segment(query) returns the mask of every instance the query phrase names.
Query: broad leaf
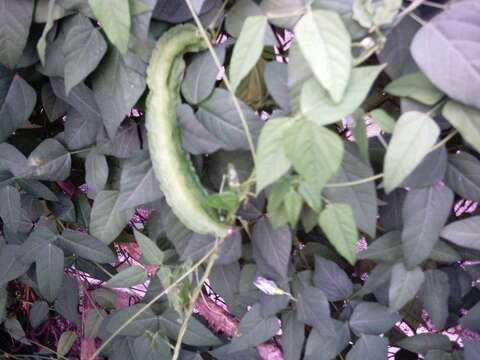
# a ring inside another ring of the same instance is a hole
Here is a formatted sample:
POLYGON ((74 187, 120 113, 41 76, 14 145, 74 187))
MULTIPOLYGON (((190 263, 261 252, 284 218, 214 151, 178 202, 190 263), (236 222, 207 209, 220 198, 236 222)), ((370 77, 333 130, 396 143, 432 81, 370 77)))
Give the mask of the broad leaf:
POLYGON ((450 341, 448 337, 444 335, 433 333, 425 333, 407 337, 406 337, 395 343, 396 346, 403 348, 415 353, 426 354, 430 350, 434 349, 447 351, 451 351, 451 345, 450 341))
MULTIPOLYGON (((249 146, 244 128, 233 102, 229 92, 221 88, 216 88, 210 97, 200 104, 199 109, 196 113, 197 117, 206 128, 212 134, 223 144, 223 148, 229 150, 248 150, 249 146)), ((238 100, 254 142, 255 143, 263 123, 255 112, 246 104, 238 100)))
POLYGON ((264 39, 268 24, 266 16, 252 16, 245 19, 239 36, 235 44, 232 55, 229 68, 229 77, 234 93, 241 81, 250 71, 253 68, 260 57, 263 49, 264 39))
POLYGON ((46 180, 50 181, 65 180, 70 175, 71 167, 71 156, 67 149, 59 142, 53 138, 48 138, 38 145, 28 158, 26 171, 28 178, 40 180, 46 180))
POLYGON ((480 201, 480 161, 475 157, 465 152, 460 152, 462 153, 450 154, 448 158, 448 164, 445 177, 445 183, 457 194, 467 199, 475 201, 480 201))
POLYGON ((92 145, 95 143, 97 135, 102 125, 96 118, 89 118, 84 116, 73 108, 69 108, 64 127, 65 131, 64 135, 65 137, 65 141, 69 149, 75 150, 87 147, 92 145))
POLYGON ((0 286, 6 285, 10 281, 19 277, 25 273, 29 268, 31 264, 26 264, 18 260, 17 255, 19 252, 19 247, 15 245, 5 245, 0 248, 0 286))
POLYGON ((16 66, 20 59, 28 38, 34 7, 34 2, 30 0, 0 0, 0 63, 12 69, 16 66))
MULTIPOLYGON (((119 335, 128 336, 140 336, 144 334, 146 330, 154 331, 158 329, 158 325, 159 321, 155 313, 149 308, 143 311, 144 312, 139 313, 137 317, 129 322, 127 326, 119 332, 119 335)), ((110 333, 115 332, 133 316, 143 308, 146 305, 139 303, 117 311, 113 315, 109 317, 104 328, 110 333)))
POLYGON ((0 166, 10 171, 14 175, 20 178, 24 174, 27 161, 26 157, 17 148, 10 144, 6 143, 0 143, 0 166))
POLYGON ((369 113, 371 117, 375 124, 376 125, 381 129, 387 133, 393 133, 395 125, 395 120, 387 113, 382 109, 379 108, 374 110, 369 113))
POLYGON ((403 256, 402 248, 401 235, 400 231, 391 231, 386 233, 379 238, 375 240, 364 250, 358 253, 358 259, 366 259, 373 260, 379 262, 388 262, 393 263, 403 256))
POLYGON ((264 73, 264 79, 269 93, 274 100, 280 107, 282 109, 288 112, 290 110, 290 106, 288 94, 288 86, 287 82, 288 72, 288 64, 272 61, 265 64, 264 73))
POLYGON ((368 66, 353 68, 350 79, 344 95, 340 102, 334 103, 326 91, 316 79, 309 77, 301 88, 301 112, 311 121, 315 122, 320 125, 330 124, 341 120, 344 116, 354 112, 360 106, 367 96, 373 83, 384 67, 384 65, 368 66))
POLYGON ((107 44, 103 37, 98 29, 94 27, 88 18, 78 13, 70 22, 70 26, 68 30, 63 48, 65 56, 65 89, 67 94, 75 86, 84 80, 92 71, 96 69, 107 50, 107 44))
POLYGON ((21 209, 20 194, 18 190, 14 187, 10 186, 5 186, 7 187, 0 188, 0 216, 4 224, 4 226, 8 226, 12 231, 16 232, 19 230, 21 213, 21 209))
POLYGON ((417 167, 413 171, 404 181, 402 185, 406 187, 415 188, 420 188, 434 185, 443 180, 447 167, 448 154, 445 146, 443 146, 427 154, 417 167))
POLYGON ((107 160, 105 156, 97 153, 96 151, 91 151, 87 156, 85 163, 85 181, 88 187, 87 192, 88 198, 94 199, 98 193, 105 189, 108 180, 109 170, 107 160))
POLYGON ((463 326, 464 327, 477 332, 480 331, 480 303, 478 303, 473 307, 459 320, 459 324, 463 326))
POLYGON ((475 216, 462 220, 453 222, 447 225, 441 232, 440 236, 445 239, 456 245, 472 249, 480 250, 480 240, 478 236, 480 229, 480 216, 475 216))
MULTIPOLYGON (((15 75, 12 81, 2 104, 0 102, 0 117, 2 120, 0 123, 0 142, 4 141, 17 129, 25 125, 31 114, 35 106, 37 98, 35 90, 23 79, 19 75, 15 75)), ((4 2, 6 1, 12 3, 12 0, 1 0, 4 2)), ((0 1, 0 10, 2 5, 0 1)), ((2 24, 2 20, 0 20, 0 24, 2 24)), ((1 35, 1 28, 0 30, 0 37, 1 35)))
POLYGON ((480 35, 480 25, 477 20, 480 15, 480 4, 474 0, 457 2, 429 22, 418 31, 411 45, 411 52, 417 64, 423 72, 435 86, 452 98, 468 105, 480 108, 480 99, 476 95, 480 90, 480 68, 475 60, 480 54, 480 48, 470 45, 476 42, 480 35), (437 54, 433 57, 429 54, 437 54))
POLYGON ((419 297, 423 305, 427 311, 434 326, 439 330, 444 328, 449 314, 448 301, 450 290, 448 276, 443 272, 439 270, 429 270, 425 272, 425 281, 419 293, 419 297))
POLYGON ((438 240, 443 227, 452 209, 454 194, 449 188, 443 185, 438 185, 426 188, 410 190, 406 197, 402 212, 404 225, 402 233, 402 239, 404 258, 405 263, 409 269, 413 268, 429 257, 432 250, 438 240))
POLYGON ((406 269, 403 263, 397 263, 392 268, 389 291, 389 305, 392 310, 399 310, 411 300, 413 299, 424 282, 425 276, 421 268, 417 267, 411 270, 406 269))
POLYGON ((294 31, 296 39, 305 58, 309 64, 316 78, 329 94, 334 103, 339 103, 342 99, 349 82, 352 63, 350 48, 351 41, 350 36, 343 23, 339 15, 336 12, 321 10, 306 11, 306 13, 295 26, 294 31))
POLYGON ((65 229, 60 236, 58 236, 59 245, 66 250, 73 253, 82 258, 101 263, 111 263, 115 261, 115 257, 113 253, 105 244, 91 236, 83 232, 69 229, 65 229))
POLYGON ((256 188, 257 194, 269 185, 276 181, 287 172, 291 165, 282 146, 284 138, 294 123, 293 119, 289 118, 275 118, 268 120, 261 132, 258 141, 256 172, 257 186, 256 188))
POLYGON ((162 338, 158 333, 153 336, 149 334, 145 334, 140 337, 137 337, 134 342, 134 349, 135 355, 138 359, 153 360, 168 360, 172 358, 171 350, 169 346, 167 339, 162 338))
MULTIPOLYGON (((181 88, 182 96, 191 104, 197 104, 205 100, 212 92, 215 86, 219 70, 210 52, 208 50, 195 55, 191 63, 187 67, 181 88)), ((215 47, 215 52, 221 65, 223 65, 226 51, 226 46, 221 45, 215 47)))
POLYGON ((22 243, 19 249, 18 255, 20 261, 28 265, 32 264, 35 260, 38 253, 45 247, 56 240, 57 234, 53 232, 48 227, 44 226, 39 226, 37 225, 33 231, 29 235, 26 241, 22 243))
POLYGON ((90 222, 90 233, 101 241, 106 244, 110 244, 121 232, 130 219, 135 209, 122 210, 122 199, 119 195, 119 191, 110 191, 104 190, 97 195, 93 204, 90 222))
POLYGON ((311 122, 303 120, 299 120, 290 127, 283 138, 284 149, 287 157, 296 171, 300 174, 307 183, 312 185, 318 193, 322 188, 332 177, 337 172, 340 167, 344 152, 344 147, 342 142, 338 135, 327 129, 311 122))
POLYGON ((329 301, 337 301, 344 300, 352 294, 353 290, 353 284, 343 269, 342 269, 334 262, 321 257, 315 256, 315 271, 313 279, 313 282, 316 287, 323 291, 329 301))
POLYGON ((479 358, 480 356, 480 344, 477 342, 472 341, 474 340, 470 340, 463 338, 464 346, 464 352, 465 360, 475 360, 479 358))
POLYGON ((33 328, 37 327, 43 323, 47 317, 49 311, 48 304, 48 303, 42 300, 38 300, 33 303, 33 304, 30 309, 29 314, 29 321, 33 328))
MULTIPOLYGON (((130 53, 123 57, 121 53, 114 49, 110 49, 101 63, 95 76, 92 81, 93 87, 93 92, 101 113, 105 127, 110 138, 113 138, 125 117, 136 103, 144 91, 146 85, 144 76, 135 69, 129 65, 128 60, 132 61, 138 61, 134 57, 138 55, 130 53)), ((120 7, 125 0, 122 0, 117 3, 106 6, 115 8, 120 7)), ((100 2, 105 3, 110 1, 101 0, 100 2)))
MULTIPOLYGON (((196 117, 191 107, 186 104, 180 104, 177 108, 177 116, 181 129, 182 144, 184 149, 191 154, 198 155, 206 153, 212 153, 218 150, 222 147, 222 143, 208 131, 196 117)), ((203 83, 200 88, 204 88, 203 83)))
POLYGON ((284 359, 285 360, 299 360, 301 355, 303 345, 305 336, 304 324, 297 319, 294 312, 286 312, 282 317, 282 334, 281 341, 284 359))
POLYGON ((120 189, 122 200, 121 209, 133 208, 153 202, 159 199, 163 196, 158 181, 155 176, 149 154, 147 151, 142 151, 135 156, 125 161, 123 165, 120 182, 120 189))
POLYGON ((263 218, 258 221, 253 228, 252 233, 253 256, 256 261, 260 273, 265 276, 269 276, 276 278, 281 279, 286 278, 292 244, 292 234, 287 226, 282 226, 276 229, 273 228, 269 218, 263 218))
POLYGON ((73 345, 77 338, 77 333, 73 331, 66 331, 61 334, 61 335, 58 341, 57 346, 57 353, 61 356, 67 355, 71 349, 73 345))
POLYGON ((385 156, 384 167, 384 186, 387 193, 391 192, 394 188, 401 184, 405 179, 416 167, 428 153, 437 140, 440 130, 437 124, 426 114, 414 111, 403 114, 397 122, 385 156))
POLYGON ((103 285, 108 288, 127 288, 131 287, 135 285, 142 284, 149 278, 144 268, 140 266, 131 266, 121 271, 115 275, 103 285))
POLYGON ((54 301, 62 285, 64 276, 64 255, 63 251, 51 243, 49 243, 37 253, 36 260, 36 275, 40 292, 45 299, 51 302, 54 301))
POLYGON ((439 90, 420 72, 405 75, 391 82, 385 89, 386 92, 399 97, 408 97, 423 104, 430 105, 434 105, 443 97, 443 93, 439 90))
POLYGON ((131 25, 129 1, 127 0, 89 0, 89 4, 95 16, 102 25, 102 27, 110 41, 124 54, 127 52, 131 25))
MULTIPOLYGON (((373 237, 375 236, 378 210, 377 209, 377 200, 375 187, 375 183, 372 181, 357 185, 348 187, 326 187, 324 194, 329 200, 335 203, 346 203, 352 208, 357 226, 363 231, 373 237)), ((370 166, 359 158, 350 144, 346 144, 344 157, 340 169, 330 182, 334 184, 339 183, 355 181, 373 176, 373 172, 370 166)))
POLYGON ((334 332, 334 324, 330 316, 330 310, 327 298, 321 290, 313 287, 308 286, 304 288, 298 296, 297 307, 297 319, 313 327, 322 334, 327 334, 330 332, 334 332))
POLYGON ((305 360, 320 360, 334 359, 338 353, 339 353, 348 345, 350 338, 350 332, 347 324, 334 320, 335 327, 334 330, 326 333, 322 333, 315 329, 310 333, 305 350, 305 360))
POLYGON ((280 327, 277 317, 271 317, 265 318, 261 316, 260 310, 260 306, 257 304, 250 309, 241 320, 238 326, 235 336, 229 346, 230 352, 233 352, 245 349, 259 344, 266 341, 275 335, 280 328, 280 327))
POLYGON ((392 312, 386 307, 377 303, 371 302, 362 302, 354 307, 354 311, 349 320, 349 324, 353 332, 358 336, 362 334, 378 335, 386 332, 394 326, 401 318, 397 312, 392 312))
POLYGON ((142 252, 142 255, 145 260, 147 264, 154 265, 162 265, 163 261, 165 255, 152 240, 143 234, 136 230, 134 232, 135 238, 142 252))
POLYGON ((383 360, 388 358, 388 346, 389 344, 387 339, 383 337, 371 335, 361 335, 347 355, 346 360, 363 360, 367 359, 372 360, 383 360))
POLYGON ((357 248, 358 234, 352 209, 349 205, 340 203, 338 204, 329 204, 320 214, 319 219, 319 223, 323 231, 326 235, 328 239, 338 252, 353 265, 355 263, 357 255, 357 248))
POLYGON ((462 104, 451 100, 446 103, 446 104, 442 110, 442 114, 460 133, 465 140, 478 152, 480 152, 480 110, 462 104))

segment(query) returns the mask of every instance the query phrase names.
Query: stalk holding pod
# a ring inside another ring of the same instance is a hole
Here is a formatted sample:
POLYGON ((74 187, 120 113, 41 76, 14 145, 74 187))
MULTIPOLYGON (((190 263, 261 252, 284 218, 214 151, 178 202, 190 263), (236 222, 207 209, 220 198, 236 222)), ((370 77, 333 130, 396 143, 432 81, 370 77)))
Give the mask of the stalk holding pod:
POLYGON ((149 89, 146 106, 146 126, 150 153, 154 171, 167 202, 175 214, 185 226, 196 233, 207 234, 223 238, 230 233, 230 225, 220 222, 216 210, 207 204, 207 193, 201 184, 187 153, 183 151, 179 124, 175 115, 185 68, 184 54, 190 52, 198 52, 204 50, 208 47, 194 25, 187 24, 175 26, 164 34, 158 41, 152 55, 147 71, 147 85, 149 89))

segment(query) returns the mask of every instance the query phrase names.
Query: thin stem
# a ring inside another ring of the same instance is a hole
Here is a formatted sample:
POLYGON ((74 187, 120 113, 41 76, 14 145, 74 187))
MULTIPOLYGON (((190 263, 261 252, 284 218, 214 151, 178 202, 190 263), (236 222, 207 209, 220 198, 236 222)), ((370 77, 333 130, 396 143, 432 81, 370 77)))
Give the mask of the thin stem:
POLYGON ((384 174, 380 173, 375 175, 357 180, 348 182, 336 183, 329 184, 325 185, 325 189, 326 188, 349 187, 359 185, 382 178, 384 174))
MULTIPOLYGON (((240 118, 247 139, 254 164, 256 164, 256 155, 255 146, 244 114, 236 97, 230 82, 227 76, 225 71, 222 76, 225 85, 230 94, 235 108, 240 118)), ((223 71, 222 65, 219 60, 206 32, 200 20, 194 10, 192 5, 191 0, 185 0, 185 1, 198 28, 204 40, 208 47, 210 53, 219 71, 223 71)))
POLYGON ((456 130, 452 130, 448 135, 431 148, 429 152, 432 152, 436 150, 445 144, 456 135, 458 134, 458 131, 456 130))
POLYGON ((186 278, 209 258, 213 254, 216 252, 219 245, 217 242, 208 253, 175 281, 163 291, 157 295, 150 301, 141 308, 133 315, 108 338, 90 357, 88 360, 94 360, 109 343, 123 330, 133 321, 146 310, 156 302, 162 297, 169 292, 174 288, 186 278))
POLYGON ((399 14, 398 15, 396 20, 394 24, 394 26, 398 24, 404 17, 410 14, 423 4, 426 1, 424 0, 413 0, 411 4, 407 7, 399 14))
MULTIPOLYGON (((177 360, 180 354, 182 340, 186 332, 188 326, 188 322, 193 312, 194 306, 198 297, 201 292, 203 287, 203 283, 206 281, 217 258, 217 254, 215 251, 210 258, 206 268, 204 272, 192 294, 192 298, 190 300, 190 304, 185 315, 181 328, 180 328, 176 343, 172 360, 177 360)), ((217 245, 214 246, 217 248, 217 245)))
POLYGON ((51 352, 51 353, 56 355, 59 359, 65 360, 69 360, 69 359, 53 350, 42 344, 30 339, 28 339, 31 343, 47 351, 51 352))

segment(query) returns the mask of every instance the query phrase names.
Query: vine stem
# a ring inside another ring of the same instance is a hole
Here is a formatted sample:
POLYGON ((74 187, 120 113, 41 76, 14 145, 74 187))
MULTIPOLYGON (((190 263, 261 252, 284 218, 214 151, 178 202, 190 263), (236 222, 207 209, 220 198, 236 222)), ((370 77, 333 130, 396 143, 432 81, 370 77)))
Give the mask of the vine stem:
MULTIPOLYGON (((202 290, 204 282, 206 281, 217 258, 217 252, 214 252, 210 258, 205 270, 197 285, 192 294, 192 298, 190 299, 190 303, 184 318, 181 328, 180 328, 173 354, 172 360, 177 360, 180 354, 182 340, 186 332, 188 326, 188 322, 193 312, 194 306, 202 290)), ((218 237, 216 242, 218 244, 218 237)), ((217 248, 217 245, 214 247, 217 248)))
MULTIPOLYGON (((226 87, 230 94, 235 108, 241 120, 250 150, 254 164, 256 164, 256 155, 255 146, 244 114, 236 97, 230 82, 227 75, 224 71, 222 77, 226 87)), ((222 65, 219 60, 217 56, 206 32, 192 5, 191 0, 184 0, 200 32, 217 67, 220 72, 223 70, 222 65)))
POLYGON ((109 343, 123 330, 133 321, 141 314, 156 302, 162 297, 169 292, 193 272, 207 260, 211 256, 216 253, 220 244, 218 241, 207 254, 190 268, 190 269, 183 274, 173 283, 169 286, 163 291, 157 295, 150 301, 146 304, 133 315, 121 326, 92 354, 88 360, 94 360, 109 343))

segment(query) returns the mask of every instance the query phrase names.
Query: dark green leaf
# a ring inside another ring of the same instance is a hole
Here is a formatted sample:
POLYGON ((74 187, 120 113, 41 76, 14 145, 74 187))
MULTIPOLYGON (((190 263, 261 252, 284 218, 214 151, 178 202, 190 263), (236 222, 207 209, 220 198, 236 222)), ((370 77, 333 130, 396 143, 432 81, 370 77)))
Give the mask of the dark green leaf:
POLYGON ((0 0, 0 63, 8 67, 13 69, 20 59, 27 41, 33 14, 34 4, 31 0, 0 0))
POLYGON ((443 185, 438 185, 426 188, 414 189, 407 193, 403 209, 403 217, 404 227, 402 233, 402 239, 404 258, 405 263, 409 269, 413 268, 429 257, 432 250, 438 240, 443 227, 451 211, 454 198, 453 192, 447 187, 443 185))
MULTIPOLYGON (((354 213, 355 221, 357 225, 361 230, 374 237, 376 232, 376 226, 378 210, 377 209, 377 200, 376 195, 375 184, 373 181, 354 186, 338 188, 332 187, 327 187, 324 193, 326 197, 335 203, 344 203, 350 205, 354 213)), ((373 172, 370 166, 363 161, 356 155, 352 146, 346 144, 345 151, 341 167, 336 174, 330 181, 334 183, 350 182, 373 176, 373 172)))
POLYGON ((448 164, 445 177, 445 182, 454 192, 467 199, 475 201, 480 201, 480 161, 470 154, 464 152, 454 154, 450 154, 448 158, 448 164))
POLYGON ((77 287, 77 284, 75 279, 65 274, 62 287, 54 303, 55 311, 62 315, 63 317, 79 326, 81 321, 79 311, 78 313, 79 299, 79 291, 77 287))
POLYGON ((19 251, 19 260, 24 263, 28 265, 34 262, 37 255, 42 249, 50 244, 56 240, 57 235, 53 232, 47 227, 43 226, 37 226, 30 234, 26 241, 20 246, 19 251))
POLYGON ((57 352, 60 356, 64 356, 65 355, 69 352, 77 338, 77 336, 76 332, 72 331, 66 331, 61 334, 61 335, 58 341, 57 348, 57 352))
POLYGON ((292 234, 287 226, 282 226, 276 229, 273 228, 269 218, 261 218, 254 226, 252 232, 253 256, 259 268, 259 273, 267 277, 271 277, 281 279, 286 278, 292 244, 292 234))
POLYGON ((18 321, 16 317, 13 317, 6 319, 3 325, 7 333, 14 339, 26 345, 30 345, 30 341, 28 340, 20 322, 18 321))
POLYGON ((329 301, 337 301, 344 300, 352 294, 353 290, 353 284, 343 269, 342 269, 334 262, 321 257, 315 256, 315 272, 313 282, 316 287, 323 291, 329 301))
POLYGON ((25 171, 27 160, 25 156, 16 148, 10 144, 6 143, 0 143, 0 167, 7 169, 14 175, 19 177, 22 176, 25 171))
POLYGON ((65 229, 60 236, 58 236, 59 245, 66 250, 73 253, 82 258, 101 263, 111 263, 115 261, 115 257, 113 253, 105 244, 86 233, 69 229, 65 229))
MULTIPOLYGON (((100 65, 92 82, 95 99, 100 109, 105 127, 110 138, 114 137, 120 125, 133 106, 134 106, 142 94, 145 88, 145 79, 144 75, 138 72, 127 63, 128 58, 137 56, 131 52, 124 59, 120 52, 114 49, 110 49, 100 65)), ((123 2, 128 0, 122 0, 117 4, 108 5, 116 8, 121 7, 123 2)), ((109 1, 103 0, 99 2, 105 3, 109 1)))
POLYGON ((435 349, 447 351, 451 351, 451 345, 450 341, 448 337, 444 335, 432 333, 424 333, 402 339, 396 342, 396 346, 403 348, 415 353, 426 354, 430 350, 435 349))
MULTIPOLYGON (((249 146, 242 123, 228 91, 220 88, 216 88, 210 97, 201 103, 196 114, 201 123, 206 127, 208 131, 212 134, 223 144, 223 148, 229 150, 248 150, 249 146)), ((255 143, 263 123, 255 112, 246 104, 239 100, 241 111, 245 116, 246 121, 255 143)))
POLYGON ((397 263, 392 268, 389 291, 389 305, 392 310, 399 310, 411 300, 413 299, 424 282, 425 276, 421 268, 417 267, 411 270, 406 269, 403 263, 397 263))
POLYGON ((17 259, 17 256, 21 254, 19 254, 19 247, 15 245, 5 245, 0 248, 0 286, 6 285, 10 281, 19 277, 27 271, 30 266, 29 264, 25 264, 17 259))
POLYGON ((49 310, 48 303, 44 301, 40 300, 36 300, 33 304, 30 309, 29 314, 29 321, 33 328, 35 328, 42 324, 45 320, 48 314, 49 310))
POLYGON ((480 250, 480 243, 478 240, 478 235, 480 231, 480 216, 475 216, 462 220, 453 222, 447 225, 442 231, 440 235, 443 238, 459 246, 473 249, 480 250))
POLYGON ((149 154, 147 151, 142 151, 135 156, 125 161, 123 165, 120 182, 120 191, 122 199, 121 209, 133 208, 156 201, 163 196, 158 181, 155 176, 149 154))
POLYGON ((97 135, 101 128, 102 124, 95 118, 87 118, 73 108, 69 108, 64 126, 65 131, 64 135, 66 144, 70 150, 75 150, 87 147, 92 145, 95 143, 97 135))
POLYGON ((294 312, 286 312, 282 317, 282 336, 281 340, 283 352, 284 360, 299 360, 301 355, 303 345, 305 336, 304 324, 298 320, 294 312))
POLYGON ((105 189, 107 183, 109 171, 108 164, 105 156, 98 153, 92 150, 87 156, 85 163, 85 179, 87 186, 87 193, 88 197, 94 199, 98 193, 105 189))
POLYGON ((445 106, 442 111, 442 115, 459 131, 462 136, 476 151, 480 152, 480 110, 466 106, 460 103, 450 100, 445 106))
POLYGON ((165 255, 152 240, 143 234, 136 230, 134 230, 134 235, 137 242, 139 246, 146 263, 152 265, 162 265, 163 261, 165 255))
POLYGON ((446 323, 449 312, 448 309, 448 299, 450 291, 448 276, 443 272, 439 270, 429 270, 425 272, 425 282, 419 292, 419 297, 435 327, 439 330, 444 328, 446 323))
POLYGON ((26 174, 30 178, 40 180, 46 180, 50 181, 65 180, 70 175, 71 167, 71 156, 67 149, 59 142, 52 138, 48 138, 38 145, 28 158, 26 174))
POLYGON ((58 293, 62 286, 64 275, 64 255, 63 251, 51 243, 50 243, 37 252, 36 261, 36 275, 40 292, 45 299, 51 302, 54 301, 58 293))
POLYGON ((288 67, 286 63, 282 63, 274 61, 266 63, 264 71, 264 79, 269 93, 282 110, 289 112, 290 106, 288 95, 288 86, 287 82, 288 72, 288 67))
POLYGON ((403 256, 402 250, 401 233, 398 231, 392 231, 383 235, 379 238, 369 244, 368 248, 358 253, 358 259, 368 259, 376 261, 389 262, 393 263, 403 256))
MULTIPOLYGON (((142 312, 123 329, 119 333, 119 335, 128 336, 140 336, 144 334, 146 330, 155 331, 158 329, 158 324, 159 320, 155 314, 150 308, 147 308, 142 312)), ((139 303, 117 311, 106 319, 106 329, 109 333, 113 333, 128 321, 141 309, 145 306, 145 304, 139 303)))
POLYGON ((319 289, 309 286, 304 288, 298 296, 297 303, 297 319, 313 327, 318 331, 323 334, 330 332, 334 332, 334 324, 330 316, 330 310, 328 301, 324 293, 319 289))
MULTIPOLYGON (((187 330, 182 342, 187 345, 196 346, 213 346, 220 345, 221 341, 214 335, 211 332, 208 328, 195 318, 190 318, 188 322, 187 330)), ((177 339, 179 330, 181 325, 181 319, 175 311, 171 310, 168 310, 158 317, 159 323, 166 329, 168 338, 176 340, 177 339)))
POLYGON ((448 154, 446 148, 443 146, 438 149, 427 154, 423 160, 420 163, 405 180, 403 184, 405 187, 418 188, 434 185, 443 180, 447 167, 447 158, 448 154))
POLYGON ((145 283, 148 278, 148 276, 144 268, 140 266, 131 266, 123 270, 122 270, 105 283, 104 286, 110 288, 128 288, 136 285, 145 283))
POLYGON ((373 302, 362 302, 354 307, 354 311, 349 320, 349 324, 353 332, 358 336, 361 334, 378 335, 386 332, 394 326, 401 318, 398 312, 391 312, 388 308, 373 302))
POLYGON ((84 328, 85 330, 85 336, 89 338, 95 339, 97 336, 101 326, 107 314, 103 309, 93 308, 89 310, 89 311, 85 318, 84 328))
MULTIPOLYGON (((195 55, 192 61, 187 67, 181 89, 183 97, 191 104, 197 104, 205 100, 213 91, 219 71, 209 51, 205 51, 195 55)), ((215 47, 215 52, 221 65, 223 63, 225 58, 226 46, 221 45, 215 47)))
POLYGON ((171 350, 169 346, 170 345, 167 340, 162 338, 157 332, 153 336, 149 334, 145 334, 141 336, 136 338, 134 342, 134 348, 135 354, 137 359, 154 360, 170 360, 172 357, 171 350))
POLYGON ((278 319, 275 317, 271 317, 265 318, 261 316, 260 309, 260 305, 256 303, 245 315, 241 320, 238 326, 235 336, 229 346, 230 352, 236 352, 259 344, 266 341, 275 335, 278 331, 280 327, 278 319))
POLYGON ((334 320, 335 327, 334 331, 330 331, 326 333, 322 333, 315 329, 310 333, 305 350, 305 360, 327 360, 332 359, 347 346, 350 339, 350 333, 347 324, 334 320))
POLYGON ((475 360, 479 358, 480 354, 480 344, 471 340, 465 339, 463 339, 464 343, 464 352, 465 360, 475 360))
POLYGON ((472 308, 459 320, 459 324, 466 328, 476 332, 480 331, 480 302, 479 302, 472 308))
POLYGON ((102 58, 105 54, 107 49, 107 44, 103 37, 98 29, 94 27, 88 18, 78 13, 74 18, 70 20, 70 26, 68 30, 63 48, 65 56, 65 79, 66 93, 68 94, 72 88, 84 80, 92 71, 96 69, 102 58))
POLYGON ((17 232, 19 228, 20 224, 20 215, 21 209, 20 194, 16 188, 11 186, 7 186, 0 189, 0 216, 5 226, 8 226, 12 231, 17 232))
POLYGON ((93 204, 90 222, 90 233, 105 244, 110 244, 121 232, 133 215, 134 209, 130 209, 122 210, 122 206, 123 200, 118 191, 110 191, 104 190, 98 193, 93 204))
POLYGON ((42 105, 49 120, 52 122, 56 120, 66 113, 67 109, 67 104, 61 99, 57 97, 54 93, 50 83, 46 83, 42 88, 41 93, 42 105))
MULTIPOLYGON (((23 79, 19 75, 15 75, 11 83, 3 103, 0 108, 0 117, 2 120, 0 124, 0 142, 4 141, 16 130, 25 124, 31 115, 36 103, 37 98, 35 90, 23 79)), ((12 0, 2 0, 0 3, 0 10, 5 1, 12 3, 12 0)), ((5 23, 0 20, 0 24, 5 23)), ((1 28, 0 30, 0 37, 1 35, 1 28)))
MULTIPOLYGON (((207 153, 212 153, 220 149, 222 145, 220 141, 215 138, 198 120, 195 115, 192 108, 186 104, 180 104, 177 108, 177 117, 181 128, 182 144, 185 150, 191 154, 197 155, 207 153)), ((203 84, 200 88, 204 88, 203 84)))
POLYGON ((353 347, 347 355, 346 360, 383 360, 388 358, 388 339, 379 336, 369 335, 364 335, 362 334, 353 347))
POLYGON ((243 311, 239 306, 238 298, 237 298, 239 290, 240 274, 240 267, 237 261, 229 265, 221 266, 216 264, 212 269, 209 278, 211 285, 215 292, 223 298, 228 307, 229 311, 239 316, 243 315, 243 311))

